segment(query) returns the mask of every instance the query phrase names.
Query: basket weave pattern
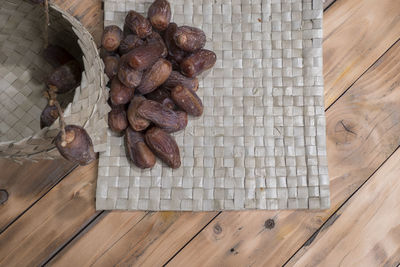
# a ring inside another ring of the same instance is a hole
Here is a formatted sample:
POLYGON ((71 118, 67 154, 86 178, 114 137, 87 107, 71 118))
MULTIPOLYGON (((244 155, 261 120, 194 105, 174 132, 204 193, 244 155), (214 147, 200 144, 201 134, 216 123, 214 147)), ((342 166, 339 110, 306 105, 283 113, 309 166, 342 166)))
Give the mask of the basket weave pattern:
MULTIPOLYGON (((125 155, 123 139, 109 133, 107 151, 100 154, 99 173, 97 193, 97 209, 166 210, 231 210, 254 209, 322 209, 329 207, 329 182, 326 157, 326 144, 322 68, 322 0, 255 0, 251 1, 229 0, 211 0, 189 1, 171 1, 173 21, 180 25, 191 25, 202 28, 208 37, 207 47, 217 53, 218 61, 208 76, 200 79, 199 94, 204 104, 204 115, 198 119, 191 118, 185 132, 174 135, 181 150, 182 167, 175 171, 160 163, 150 170, 140 170, 129 163, 125 155)), ((127 10, 134 9, 144 14, 151 2, 146 0, 105 0, 105 25, 115 24, 122 25, 127 10)))
MULTIPOLYGON (((51 159, 61 157, 52 142, 58 131, 59 124, 58 119, 50 128, 40 129, 39 124, 41 110, 45 107, 46 101, 42 95, 45 88, 44 80, 52 69, 41 55, 44 47, 43 37, 44 17, 43 7, 21 0, 0 0, 0 74, 1 78, 0 85, 0 157, 8 157, 17 161, 25 159, 51 159)), ((50 2, 49 44, 61 44, 77 56, 81 49, 83 55, 82 60, 84 68, 81 85, 73 92, 64 96, 61 102, 67 100, 72 101, 66 108, 64 112, 66 123, 84 126, 91 137, 95 147, 95 151, 105 151, 107 123, 105 119, 109 108, 106 104, 107 95, 103 71, 103 64, 98 55, 97 49, 92 37, 82 25, 73 17, 50 2)))

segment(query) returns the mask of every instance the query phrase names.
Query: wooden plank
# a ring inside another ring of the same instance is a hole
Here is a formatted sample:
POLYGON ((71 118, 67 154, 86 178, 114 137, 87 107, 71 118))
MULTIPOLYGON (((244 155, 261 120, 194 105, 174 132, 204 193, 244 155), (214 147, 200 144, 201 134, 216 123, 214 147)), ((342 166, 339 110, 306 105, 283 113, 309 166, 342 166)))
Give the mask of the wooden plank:
POLYGON ((75 241, 71 243, 63 250, 49 263, 53 266, 113 266, 117 265, 128 266, 161 266, 170 258, 215 216, 217 212, 204 212, 200 213, 184 212, 153 212, 149 213, 141 212, 111 212, 91 225, 89 230, 84 234, 80 235, 75 241))
POLYGON ((74 164, 62 159, 54 161, 44 160, 37 163, 33 162, 25 162, 23 167, 20 165, 8 159, 0 159, 0 168, 1 172, 0 187, 7 199, 0 206, 0 233, 23 212, 27 209, 38 199, 42 196, 64 177, 64 175, 74 168, 74 164))
POLYGON ((331 193, 332 209, 325 211, 284 211, 238 212, 234 213, 224 212, 211 223, 171 261, 171 266, 184 266, 189 264, 207 266, 211 266, 215 264, 228 266, 239 265, 272 266, 279 266, 286 262, 311 236, 329 217, 391 154, 398 146, 400 142, 400 117, 398 110, 400 103, 400 41, 386 54, 341 97, 327 112, 327 131, 328 163, 331 181, 331 193))
POLYGON ((367 182, 333 217, 333 222, 325 225, 311 244, 304 246, 289 262, 287 266, 400 266, 400 214, 399 210, 400 204, 400 181, 399 177, 400 169, 400 148, 389 159, 367 182))
POLYGON ((101 36, 103 31, 103 20, 102 0, 51 0, 61 8, 68 11, 71 14, 83 24, 92 35, 97 45, 100 45, 101 36))
POLYGON ((325 97, 325 105, 329 106, 353 83, 361 76, 364 71, 376 61, 400 36, 400 1, 386 0, 369 0, 357 1, 339 0, 326 11, 324 18, 324 49, 323 53, 324 59, 325 97))
POLYGON ((96 161, 87 166, 77 168, 59 183, 47 194, 0 235, 0 266, 37 266, 46 261, 49 257, 69 240, 97 214, 94 207, 95 184, 97 176, 97 169, 98 161, 96 161))

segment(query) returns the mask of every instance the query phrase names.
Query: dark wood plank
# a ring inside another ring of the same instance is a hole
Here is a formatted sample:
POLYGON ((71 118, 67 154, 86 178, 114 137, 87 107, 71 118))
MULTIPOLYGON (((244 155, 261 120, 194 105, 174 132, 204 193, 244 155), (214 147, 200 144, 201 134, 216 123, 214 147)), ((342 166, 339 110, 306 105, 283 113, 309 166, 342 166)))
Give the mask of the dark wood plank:
POLYGON ((331 183, 331 194, 332 208, 325 211, 292 211, 238 212, 234 213, 224 212, 210 224, 171 261, 171 266, 184 266, 189 264, 207 266, 217 263, 221 266, 225 266, 253 264, 257 266, 279 266, 286 262, 338 208, 346 199, 352 195, 397 148, 400 143, 400 117, 398 110, 400 103, 400 41, 394 47, 368 70, 327 112, 327 131, 328 161, 331 183), (269 220, 273 220, 274 228, 272 224, 269 220))
POLYGON ((76 168, 71 174, 66 177, 15 222, 6 229, 0 236, 0 266, 38 266, 47 260, 60 248, 83 228, 97 214, 94 207, 94 202, 95 186, 97 175, 97 169, 98 161, 96 161, 87 166, 76 168))
POLYGON ((287 266, 400 266, 400 212, 398 212, 400 205, 400 181, 399 177, 400 169, 400 148, 389 159, 347 203, 337 211, 331 219, 332 223, 326 224, 314 239, 312 243, 302 247, 290 261, 287 266))
POLYGON ((0 233, 23 212, 27 209, 54 186, 63 176, 74 168, 74 164, 62 159, 53 161, 47 160, 41 161, 37 163, 33 162, 26 162, 22 165, 16 163, 8 159, 0 159, 0 168, 1 172, 0 185, 0 190, 4 190, 2 195, 8 199, 0 204, 0 233))

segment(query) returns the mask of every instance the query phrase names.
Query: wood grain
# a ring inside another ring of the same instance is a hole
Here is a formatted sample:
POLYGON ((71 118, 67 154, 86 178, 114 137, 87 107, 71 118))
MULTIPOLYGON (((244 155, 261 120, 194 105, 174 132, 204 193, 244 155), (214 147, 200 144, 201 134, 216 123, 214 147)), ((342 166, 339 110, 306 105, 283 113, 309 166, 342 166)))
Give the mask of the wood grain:
POLYGON ((77 238, 55 257, 49 264, 53 266, 112 266, 116 265, 129 266, 161 266, 170 258, 215 216, 217 212, 204 212, 200 213, 184 212, 180 213, 176 212, 152 212, 148 213, 142 212, 110 212, 91 225, 89 230, 77 238))
POLYGON ((30 209, 0 235, 0 266, 37 266, 46 261, 55 252, 84 227, 96 214, 94 207, 94 192, 97 175, 97 167, 98 161, 84 167, 80 167, 76 169, 59 183, 30 209))
POLYGON ((322 228, 318 235, 310 245, 301 249, 291 260, 287 266, 398 266, 400 263, 400 214, 399 210, 400 204, 400 181, 399 177, 400 169, 400 148, 389 159, 386 164, 375 173, 368 181, 335 215, 335 220, 334 224, 329 224, 322 228))
POLYGON ((8 159, 0 159, 0 168, 1 172, 0 185, 0 189, 5 191, 7 195, 7 200, 0 205, 0 233, 23 212, 30 207, 33 203, 47 192, 64 177, 64 175, 74 168, 75 165, 65 160, 57 160, 53 161, 47 160, 41 161, 37 163, 33 162, 25 162, 23 166, 20 165, 8 159))
POLYGON ((323 46, 325 89, 325 105, 329 106, 352 84, 400 37, 400 1, 386 0, 370 0, 356 1, 338 0, 328 9, 324 15, 324 41, 323 46))
POLYGON ((350 88, 327 112, 327 131, 328 163, 331 180, 331 193, 332 209, 325 211, 270 211, 234 213, 224 212, 210 224, 170 262, 172 266, 184 266, 190 263, 205 266, 212 266, 216 263, 229 266, 234 264, 245 265, 250 262, 257 266, 265 265, 274 266, 281 266, 303 244, 356 189, 360 187, 398 146, 400 142, 400 115, 398 111, 400 100, 400 47, 397 43, 393 48, 350 88), (267 218, 274 220, 275 225, 271 230, 265 227, 267 218), (216 234, 214 230, 218 225, 224 235, 216 234))
POLYGON ((102 0, 50 0, 61 8, 67 11, 82 23, 92 35, 97 45, 100 45, 101 37, 103 30, 103 26, 104 18, 103 20, 102 0))

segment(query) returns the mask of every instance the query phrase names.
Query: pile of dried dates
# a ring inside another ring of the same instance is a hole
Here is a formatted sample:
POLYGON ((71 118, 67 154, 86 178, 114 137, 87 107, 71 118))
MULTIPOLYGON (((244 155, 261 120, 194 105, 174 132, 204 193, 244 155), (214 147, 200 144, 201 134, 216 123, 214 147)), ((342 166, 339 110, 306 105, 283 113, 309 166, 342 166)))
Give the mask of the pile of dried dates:
POLYGON ((188 122, 188 116, 201 116, 203 112, 203 103, 196 93, 199 83, 196 76, 213 67, 216 61, 216 54, 212 51, 204 49, 206 41, 205 33, 200 29, 188 26, 179 26, 171 21, 171 10, 169 2, 165 0, 155 0, 149 8, 147 18, 134 11, 129 11, 126 17, 123 30, 114 25, 105 27, 102 39, 102 47, 100 53, 105 65, 105 72, 111 82, 109 103, 112 109, 109 114, 108 119, 109 127, 115 132, 125 135, 125 141, 127 153, 134 164, 140 168, 150 168, 154 166, 156 156, 172 168, 179 168, 181 164, 179 149, 174 137, 170 134, 184 129, 188 122))

